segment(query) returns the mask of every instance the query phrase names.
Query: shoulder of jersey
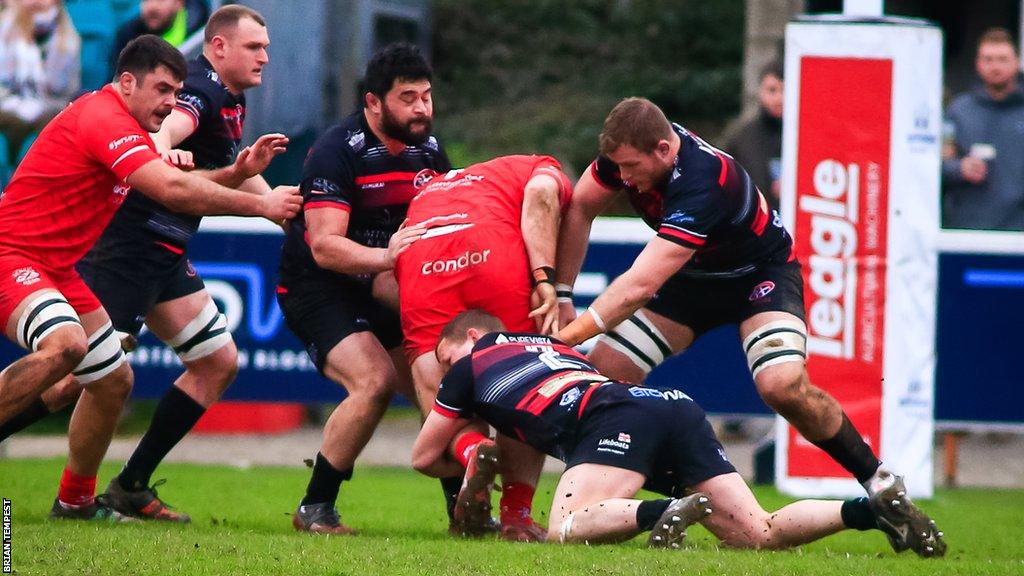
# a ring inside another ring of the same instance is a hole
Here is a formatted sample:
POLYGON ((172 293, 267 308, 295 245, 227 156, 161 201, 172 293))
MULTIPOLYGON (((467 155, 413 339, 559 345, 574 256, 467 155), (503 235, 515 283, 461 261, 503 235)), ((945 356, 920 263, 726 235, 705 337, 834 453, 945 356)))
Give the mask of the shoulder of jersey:
POLYGON ((503 333, 497 333, 497 335, 494 339, 494 344, 518 343, 535 344, 551 344, 553 340, 549 337, 540 335, 503 333))

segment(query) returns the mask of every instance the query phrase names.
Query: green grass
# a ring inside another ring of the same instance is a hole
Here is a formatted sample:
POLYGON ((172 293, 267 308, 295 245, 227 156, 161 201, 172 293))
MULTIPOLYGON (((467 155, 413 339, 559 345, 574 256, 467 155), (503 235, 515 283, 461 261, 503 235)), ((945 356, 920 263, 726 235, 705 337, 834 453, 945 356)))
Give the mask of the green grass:
MULTIPOLYGON (((896 575, 907 574, 1024 574, 1024 532, 1020 529, 1024 502, 1024 490, 942 490, 926 506, 946 533, 950 548, 945 560, 921 560, 908 553, 898 556, 892 553, 880 532, 846 532, 792 551, 761 552, 722 550, 702 527, 691 527, 687 548, 681 551, 648 550, 640 538, 622 545, 598 547, 511 544, 495 541, 459 541, 448 538, 438 483, 403 469, 363 468, 342 489, 341 510, 346 522, 361 530, 357 537, 313 537, 292 532, 289 516, 308 479, 308 471, 295 468, 242 469, 188 465, 163 465, 157 475, 169 479, 161 495, 194 518, 193 525, 100 525, 46 520, 63 460, 0 460, 0 495, 13 501, 13 561, 18 574, 132 575, 137 574, 346 574, 612 574, 763 575, 816 574, 896 575)), ((755 491, 765 507, 778 507, 789 500, 770 489, 755 491)), ((538 494, 537 509, 549 506, 555 478, 545 477, 538 494)), ((119 469, 113 463, 101 470, 101 487, 119 469)))

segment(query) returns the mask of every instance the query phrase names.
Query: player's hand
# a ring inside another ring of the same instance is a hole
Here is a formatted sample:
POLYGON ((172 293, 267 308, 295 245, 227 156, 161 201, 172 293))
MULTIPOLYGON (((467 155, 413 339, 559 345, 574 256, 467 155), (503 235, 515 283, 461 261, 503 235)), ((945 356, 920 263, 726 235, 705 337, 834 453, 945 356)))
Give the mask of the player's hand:
POLYGON ((261 214, 267 219, 279 224, 296 216, 301 208, 302 202, 298 186, 290 186, 286 185, 276 187, 268 193, 258 197, 262 204, 261 214))
POLYGON ((558 322, 559 326, 566 326, 576 318, 577 314, 575 306, 573 302, 570 300, 568 301, 562 301, 558 302, 559 318, 558 322))
POLYGON ((559 310, 555 288, 550 282, 539 282, 534 288, 531 298, 531 304, 533 308, 528 316, 534 319, 539 333, 546 335, 552 335, 558 331, 559 325, 559 310))
POLYGON ((286 151, 286 147, 290 140, 283 134, 275 133, 261 136, 254 144, 240 151, 234 163, 235 169, 247 179, 262 173, 276 156, 286 151))
POLYGON ((393 269, 399 255, 406 250, 425 233, 427 229, 423 223, 416 224, 415 226, 408 226, 408 220, 405 220, 396 232, 390 239, 386 254, 387 263, 388 269, 393 269))
POLYGON ((979 184, 985 181, 987 177, 987 165, 985 161, 979 158, 970 156, 966 156, 960 160, 960 171, 963 178, 973 184, 979 184))
POLYGON ((162 153, 161 156, 165 162, 175 167, 185 171, 189 171, 195 168, 194 160, 192 152, 178 149, 172 149, 162 153))

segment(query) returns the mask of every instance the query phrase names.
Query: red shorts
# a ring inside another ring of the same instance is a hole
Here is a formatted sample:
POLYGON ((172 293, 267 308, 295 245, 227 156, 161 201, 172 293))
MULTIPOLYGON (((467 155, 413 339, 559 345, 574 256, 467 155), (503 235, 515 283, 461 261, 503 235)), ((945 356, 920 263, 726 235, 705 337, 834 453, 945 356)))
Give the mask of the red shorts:
POLYGON ((28 296, 42 289, 53 289, 59 291, 80 316, 101 308, 101 303, 79 276, 73 268, 58 270, 47 269, 25 256, 16 254, 0 255, 0 319, 5 327, 15 310, 28 296))
POLYGON ((433 353, 441 332, 445 325, 461 312, 471 309, 481 309, 499 318, 509 331, 536 331, 535 323, 529 317, 532 288, 528 258, 522 236, 518 233, 475 227, 453 233, 419 240, 399 257, 396 274, 400 289, 401 319, 407 355, 410 362, 424 353, 433 353))

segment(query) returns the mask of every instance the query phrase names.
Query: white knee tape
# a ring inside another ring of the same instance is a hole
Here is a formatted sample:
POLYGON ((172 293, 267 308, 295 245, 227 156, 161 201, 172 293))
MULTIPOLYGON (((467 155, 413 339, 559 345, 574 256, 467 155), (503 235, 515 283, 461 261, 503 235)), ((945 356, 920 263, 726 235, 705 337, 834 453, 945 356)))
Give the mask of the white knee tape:
POLYGON ((34 298, 25 308, 18 322, 17 331, 18 342, 22 347, 35 352, 44 338, 62 326, 71 325, 80 325, 80 318, 74 309, 60 293, 55 291, 47 291, 34 298))
POLYGON ((127 360, 122 349, 120 340, 110 321, 89 336, 88 352, 79 365, 73 370, 73 374, 81 384, 87 384, 98 380, 111 373, 127 360))
POLYGON ((574 512, 571 512, 563 522, 560 527, 559 534, 559 539, 560 543, 564 543, 569 540, 574 520, 574 512))
POLYGON ((232 338, 227 329, 227 320, 218 310, 213 301, 209 300, 197 316, 191 321, 175 336, 167 342, 175 351, 181 360, 186 362, 200 359, 209 355, 231 342, 232 338))
POLYGON ((642 311, 637 311, 634 315, 628 318, 617 326, 611 331, 601 336, 599 340, 628 357, 633 363, 647 374, 672 354, 671 347, 667 344, 667 340, 642 311))
POLYGON ((762 370, 773 365, 789 362, 804 361, 806 354, 806 329, 800 321, 781 320, 768 323, 749 334, 742 344, 747 357, 748 365, 754 377, 762 370))

